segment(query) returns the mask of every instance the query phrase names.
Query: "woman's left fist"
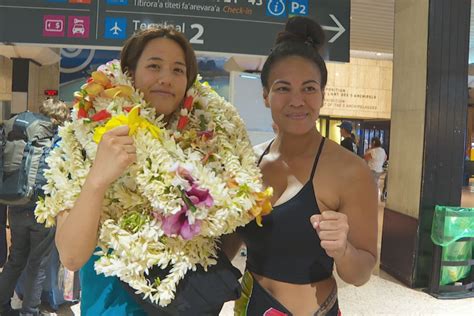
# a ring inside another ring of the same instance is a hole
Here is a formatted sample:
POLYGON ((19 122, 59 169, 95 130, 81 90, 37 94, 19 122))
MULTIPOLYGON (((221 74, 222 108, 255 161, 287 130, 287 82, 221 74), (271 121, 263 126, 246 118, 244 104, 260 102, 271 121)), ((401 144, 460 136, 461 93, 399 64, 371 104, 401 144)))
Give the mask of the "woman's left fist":
POLYGON ((326 251, 327 255, 335 259, 343 257, 348 245, 348 240, 347 240, 349 229, 348 220, 346 215, 335 211, 325 211, 321 214, 313 215, 310 219, 311 223, 316 231, 321 241, 321 247, 326 251))

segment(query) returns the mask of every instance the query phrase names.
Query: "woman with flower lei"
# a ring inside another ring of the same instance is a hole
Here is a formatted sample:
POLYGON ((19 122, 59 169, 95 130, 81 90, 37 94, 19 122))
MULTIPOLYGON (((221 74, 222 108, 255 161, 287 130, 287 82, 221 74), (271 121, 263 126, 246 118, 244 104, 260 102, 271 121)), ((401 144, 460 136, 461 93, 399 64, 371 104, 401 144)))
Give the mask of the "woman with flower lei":
MULTIPOLYGON (((56 241, 61 260, 68 269, 77 270, 82 267, 83 291, 81 306, 83 315, 141 315, 144 311, 116 286, 119 278, 143 298, 165 307, 175 298, 177 285, 196 269, 210 269, 220 260, 217 254, 219 237, 245 224, 255 217, 258 221, 272 209, 269 203, 270 189, 263 191, 260 174, 242 122, 233 107, 221 98, 207 85, 197 81, 197 67, 194 52, 183 35, 171 29, 154 29, 135 34, 126 43, 122 51, 120 64, 112 62, 100 67, 77 94, 73 121, 60 131, 61 145, 52 152, 48 162, 51 168, 46 174, 45 199, 39 202, 36 211, 37 219, 49 225, 57 224, 56 241), (154 267, 166 272, 158 277, 149 278, 149 271, 154 267), (98 245, 100 250, 95 253, 99 258, 91 256, 98 245)), ((216 289, 209 288, 201 290, 211 292, 216 289)))

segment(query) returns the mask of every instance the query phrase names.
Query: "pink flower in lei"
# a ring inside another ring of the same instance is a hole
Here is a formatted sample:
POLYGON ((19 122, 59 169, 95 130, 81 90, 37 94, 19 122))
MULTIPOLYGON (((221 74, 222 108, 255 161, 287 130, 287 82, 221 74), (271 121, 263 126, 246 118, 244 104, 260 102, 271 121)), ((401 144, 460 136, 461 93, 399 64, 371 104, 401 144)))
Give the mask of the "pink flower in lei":
POLYGON ((190 189, 185 191, 186 195, 194 206, 199 206, 197 207, 203 206, 207 208, 209 208, 213 206, 214 202, 212 197, 210 194, 208 189, 200 189, 196 183, 192 183, 190 189))
POLYGON ((187 215, 188 209, 187 205, 183 205, 180 211, 173 215, 165 217, 161 217, 163 231, 167 236, 180 235, 183 239, 188 240, 199 234, 201 227, 201 220, 197 220, 192 224, 190 224, 189 219, 187 215))
POLYGON ((196 207, 202 207, 209 208, 214 205, 214 201, 208 189, 199 188, 198 184, 194 180, 191 175, 190 171, 180 166, 178 166, 175 170, 177 174, 183 178, 189 183, 190 187, 182 191, 182 196, 183 204, 180 211, 175 214, 168 216, 162 216, 155 213, 155 217, 161 221, 163 231, 167 236, 180 235, 183 239, 188 240, 199 234, 202 221, 200 220, 194 220, 193 224, 189 220, 188 214, 196 211, 196 207))

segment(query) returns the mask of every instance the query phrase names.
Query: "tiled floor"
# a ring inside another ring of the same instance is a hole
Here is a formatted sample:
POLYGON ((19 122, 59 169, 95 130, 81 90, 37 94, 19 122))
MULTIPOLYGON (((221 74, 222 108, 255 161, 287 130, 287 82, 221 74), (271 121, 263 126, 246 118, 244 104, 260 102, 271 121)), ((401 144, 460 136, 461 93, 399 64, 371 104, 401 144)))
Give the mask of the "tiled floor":
MULTIPOLYGON (((450 315, 474 315, 474 298, 457 300, 439 300, 419 290, 415 290, 408 288, 383 271, 375 269, 372 278, 368 283, 361 287, 356 287, 347 284, 338 278, 337 279, 339 291, 338 292, 340 308, 344 316, 401 315, 399 316, 450 315)), ((461 205, 467 207, 474 207, 474 186, 463 190, 461 205)), ((79 304, 71 306, 63 306, 57 314, 52 313, 49 315, 80 315, 79 308, 79 304)), ((233 303, 231 302, 225 305, 220 315, 223 316, 232 316, 233 303)), ((245 257, 239 256, 232 263, 243 270, 245 263, 245 257)), ((383 203, 379 204, 379 227, 382 228, 383 212, 383 203)), ((381 229, 379 229, 379 251, 380 249, 381 229)), ((15 301, 14 304, 19 304, 19 301, 15 301)))

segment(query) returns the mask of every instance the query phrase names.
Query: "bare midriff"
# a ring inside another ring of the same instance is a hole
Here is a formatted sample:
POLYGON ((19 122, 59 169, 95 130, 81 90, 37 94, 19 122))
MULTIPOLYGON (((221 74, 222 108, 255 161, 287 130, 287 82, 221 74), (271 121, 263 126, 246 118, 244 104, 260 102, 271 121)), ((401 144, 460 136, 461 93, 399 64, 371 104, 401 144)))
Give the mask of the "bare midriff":
POLYGON ((336 286, 336 280, 331 276, 330 278, 317 282, 306 284, 298 284, 288 283, 271 279, 252 273, 256 281, 272 296, 290 311, 295 316, 302 316, 313 315, 326 300, 336 286))

